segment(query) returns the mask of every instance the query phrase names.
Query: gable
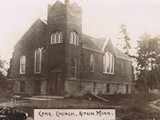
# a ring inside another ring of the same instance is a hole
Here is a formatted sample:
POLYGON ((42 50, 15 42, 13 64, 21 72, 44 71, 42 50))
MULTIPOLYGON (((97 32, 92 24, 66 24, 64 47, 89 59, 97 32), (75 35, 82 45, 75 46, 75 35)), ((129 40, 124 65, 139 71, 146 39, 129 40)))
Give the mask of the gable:
POLYGON ((111 40, 109 40, 105 42, 103 48, 102 46, 102 50, 105 54, 105 52, 109 52, 116 56, 116 57, 130 61, 132 61, 132 59, 124 53, 117 48, 113 45, 111 40))
POLYGON ((37 41, 37 44, 44 44, 46 39, 45 40, 47 27, 46 22, 45 24, 42 20, 38 19, 31 25, 31 26, 24 34, 15 46, 14 48, 16 49, 20 49, 24 47, 27 47, 27 44, 32 44, 30 45, 35 44, 36 44, 37 41))
POLYGON ((116 56, 115 48, 114 47, 111 41, 112 40, 108 40, 108 42, 107 40, 103 47, 103 51, 104 53, 109 52, 116 56))

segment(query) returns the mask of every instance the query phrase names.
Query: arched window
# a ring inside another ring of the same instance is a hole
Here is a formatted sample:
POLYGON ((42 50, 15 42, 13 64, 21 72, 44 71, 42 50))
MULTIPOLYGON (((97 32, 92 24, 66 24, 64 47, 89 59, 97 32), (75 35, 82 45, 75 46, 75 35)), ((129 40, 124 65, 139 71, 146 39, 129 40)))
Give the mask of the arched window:
POLYGON ((77 62, 75 58, 74 57, 71 61, 71 78, 76 78, 77 70, 77 62))
POLYGON ((25 74, 26 72, 26 58, 23 54, 20 58, 20 74, 25 74))
POLYGON ((34 65, 34 73, 37 74, 41 73, 41 68, 42 54, 42 47, 41 49, 39 48, 35 50, 35 54, 34 65))
POLYGON ((114 74, 114 56, 110 53, 109 52, 105 53, 105 55, 103 57, 103 73, 114 74))
POLYGON ((71 32, 70 35, 70 43, 75 45, 79 45, 79 38, 76 32, 71 32))
POLYGON ((124 62, 121 62, 121 75, 124 76, 125 74, 125 69, 124 62))
POLYGON ((90 71, 93 72, 94 72, 95 66, 95 56, 94 58, 93 54, 91 54, 90 59, 90 71))
POLYGON ((58 32, 53 33, 51 36, 51 44, 62 43, 63 41, 63 36, 62 32, 56 31, 58 32))

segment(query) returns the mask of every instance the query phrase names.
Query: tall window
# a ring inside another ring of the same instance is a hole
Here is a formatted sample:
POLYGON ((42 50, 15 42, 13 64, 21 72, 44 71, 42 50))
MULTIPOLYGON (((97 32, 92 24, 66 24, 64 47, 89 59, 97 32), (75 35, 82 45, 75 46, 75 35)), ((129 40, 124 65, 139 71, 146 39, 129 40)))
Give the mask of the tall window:
POLYGON ((37 74, 41 73, 41 68, 42 54, 42 47, 41 49, 39 48, 35 50, 35 54, 34 65, 34 73, 37 74))
POLYGON ((75 58, 74 57, 71 61, 71 78, 76 78, 77 70, 77 62, 75 58))
POLYGON ((93 54, 91 54, 90 59, 90 71, 93 72, 94 72, 95 66, 95 56, 94 58, 93 54))
POLYGON ((71 32, 70 35, 70 43, 75 45, 79 45, 79 38, 76 32, 71 32))
POLYGON ((62 43, 63 41, 63 36, 62 32, 56 31, 58 32, 53 33, 51 36, 51 44, 53 44, 62 43))
POLYGON ((25 74, 26 72, 26 58, 23 54, 20 58, 20 74, 25 74))
POLYGON ((112 54, 108 52, 104 54, 106 55, 103 56, 103 73, 112 74, 114 74, 114 58, 112 54))
POLYGON ((125 74, 125 67, 123 61, 121 64, 121 75, 124 76, 125 74))

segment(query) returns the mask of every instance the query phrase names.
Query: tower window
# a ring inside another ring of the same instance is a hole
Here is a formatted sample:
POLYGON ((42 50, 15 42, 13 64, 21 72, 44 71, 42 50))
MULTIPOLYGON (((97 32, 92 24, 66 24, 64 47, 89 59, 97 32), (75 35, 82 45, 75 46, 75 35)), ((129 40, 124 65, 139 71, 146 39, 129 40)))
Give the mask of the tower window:
POLYGON ((76 32, 71 32, 70 35, 70 43, 75 45, 79 45, 79 38, 76 32))
POLYGON ((76 78, 77 70, 77 62, 75 58, 74 57, 71 61, 71 78, 76 78))
POLYGON ((53 44, 62 43, 63 41, 63 36, 62 32, 56 31, 58 32, 53 33, 51 36, 51 44, 53 44))
POLYGON ((108 52, 104 54, 106 55, 103 56, 103 73, 112 74, 114 74, 114 58, 112 54, 108 52))
POLYGON ((90 59, 90 71, 93 72, 94 72, 95 66, 95 56, 94 58, 93 54, 91 54, 90 59))
POLYGON ((26 72, 26 58, 23 54, 20 58, 20 74, 25 74, 26 72))
POLYGON ((38 74, 41 73, 41 67, 42 53, 42 47, 41 49, 39 48, 35 50, 35 54, 34 65, 34 73, 38 74))

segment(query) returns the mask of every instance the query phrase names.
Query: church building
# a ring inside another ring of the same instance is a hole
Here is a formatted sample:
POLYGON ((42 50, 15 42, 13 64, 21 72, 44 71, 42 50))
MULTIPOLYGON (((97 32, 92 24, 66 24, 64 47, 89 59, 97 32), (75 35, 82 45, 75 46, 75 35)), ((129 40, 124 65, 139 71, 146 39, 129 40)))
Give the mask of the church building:
POLYGON ((105 94, 130 94, 134 89, 133 74, 132 59, 126 55, 116 48, 112 43, 111 39, 101 38, 95 38, 82 33, 82 8, 75 3, 70 3, 70 0, 65 0, 65 3, 58 1, 52 5, 48 5, 48 11, 47 20, 43 20, 39 19, 35 22, 14 47, 14 51, 10 63, 9 76, 14 83, 14 94, 39 95, 52 95, 56 96, 75 95, 82 95, 89 92, 89 93, 98 94, 100 93, 105 94))

